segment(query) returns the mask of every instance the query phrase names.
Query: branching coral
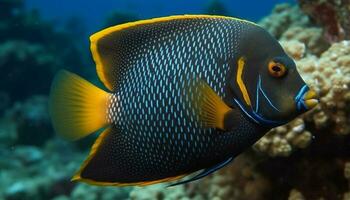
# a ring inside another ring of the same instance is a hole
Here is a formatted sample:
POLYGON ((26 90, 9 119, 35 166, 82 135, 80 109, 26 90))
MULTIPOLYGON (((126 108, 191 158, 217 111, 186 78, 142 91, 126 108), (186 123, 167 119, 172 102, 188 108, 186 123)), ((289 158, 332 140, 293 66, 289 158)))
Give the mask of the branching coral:
POLYGON ((307 25, 309 25, 309 21, 306 15, 302 13, 298 7, 296 6, 291 6, 288 4, 281 4, 276 6, 272 12, 272 14, 262 19, 259 23, 259 25, 260 25, 266 29, 273 35, 278 39, 279 39, 286 30, 290 27, 304 27, 307 25))

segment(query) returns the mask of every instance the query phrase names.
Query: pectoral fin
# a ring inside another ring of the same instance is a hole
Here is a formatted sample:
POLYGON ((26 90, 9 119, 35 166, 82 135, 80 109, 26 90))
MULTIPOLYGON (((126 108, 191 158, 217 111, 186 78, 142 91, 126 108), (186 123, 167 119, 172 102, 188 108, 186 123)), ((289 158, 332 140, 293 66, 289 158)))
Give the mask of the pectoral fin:
POLYGON ((226 118, 232 109, 228 106, 225 103, 215 92, 206 82, 200 79, 196 79, 188 83, 189 87, 187 91, 190 95, 191 106, 194 110, 200 121, 203 126, 208 127, 214 128, 218 128, 225 131, 225 124, 226 118))

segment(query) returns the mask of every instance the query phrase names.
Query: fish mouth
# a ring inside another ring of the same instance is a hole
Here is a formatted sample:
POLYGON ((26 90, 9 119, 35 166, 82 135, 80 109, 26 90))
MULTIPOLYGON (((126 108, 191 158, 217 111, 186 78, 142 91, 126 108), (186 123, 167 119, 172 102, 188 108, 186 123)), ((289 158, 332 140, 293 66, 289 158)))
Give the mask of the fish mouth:
POLYGON ((300 90, 296 96, 295 99, 297 110, 302 112, 303 111, 307 111, 315 107, 319 102, 317 94, 314 90, 312 90, 306 85, 304 85, 300 90))

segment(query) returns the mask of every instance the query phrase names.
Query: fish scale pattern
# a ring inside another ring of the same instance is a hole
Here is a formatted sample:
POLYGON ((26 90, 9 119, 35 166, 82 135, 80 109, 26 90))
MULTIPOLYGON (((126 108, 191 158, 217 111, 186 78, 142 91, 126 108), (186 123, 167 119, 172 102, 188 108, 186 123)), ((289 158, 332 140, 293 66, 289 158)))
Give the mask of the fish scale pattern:
POLYGON ((110 99, 110 106, 108 112, 108 121, 113 124, 113 131, 106 140, 113 148, 100 149, 97 153, 104 156, 95 156, 95 161, 84 170, 89 173, 97 173, 93 165, 99 165, 106 172, 94 177, 105 179, 113 179, 123 182, 135 182, 144 180, 157 179, 190 173, 200 169, 210 167, 228 158, 230 153, 240 146, 240 142, 237 137, 255 132, 250 126, 239 126, 230 133, 224 133, 219 130, 211 128, 201 128, 191 106, 189 95, 196 95, 188 85, 192 79, 199 78, 206 81, 209 85, 221 98, 225 97, 225 90, 227 75, 230 67, 229 63, 239 47, 239 37, 245 26, 253 26, 243 21, 224 18, 220 19, 204 18, 198 19, 175 20, 145 25, 136 29, 130 28, 119 33, 121 37, 113 44, 120 47, 115 54, 117 66, 113 72, 118 77, 115 92, 110 99))

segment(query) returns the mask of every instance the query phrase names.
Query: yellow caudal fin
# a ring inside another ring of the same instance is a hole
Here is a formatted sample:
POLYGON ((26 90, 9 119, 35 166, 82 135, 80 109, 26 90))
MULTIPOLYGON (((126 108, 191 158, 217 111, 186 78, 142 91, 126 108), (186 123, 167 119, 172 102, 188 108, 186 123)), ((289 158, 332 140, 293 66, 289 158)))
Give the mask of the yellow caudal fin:
POLYGON ((51 90, 49 102, 49 110, 54 128, 57 133, 66 139, 71 140, 75 140, 86 136, 104 127, 108 124, 107 119, 107 107, 109 96, 110 94, 98 88, 89 82, 74 74, 64 70, 61 70, 56 76, 51 87, 51 90))
POLYGON ((190 83, 189 91, 187 91, 191 94, 191 105, 194 109, 201 123, 206 127, 218 128, 224 130, 225 128, 225 116, 228 112, 232 110, 230 107, 225 104, 225 103, 215 92, 206 82, 200 79, 197 79, 190 83))

